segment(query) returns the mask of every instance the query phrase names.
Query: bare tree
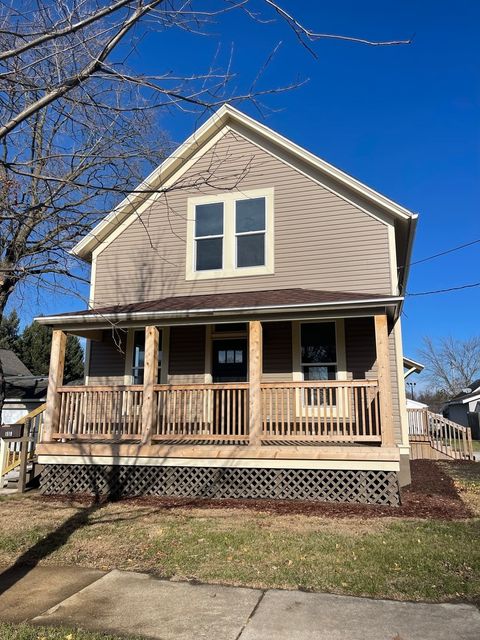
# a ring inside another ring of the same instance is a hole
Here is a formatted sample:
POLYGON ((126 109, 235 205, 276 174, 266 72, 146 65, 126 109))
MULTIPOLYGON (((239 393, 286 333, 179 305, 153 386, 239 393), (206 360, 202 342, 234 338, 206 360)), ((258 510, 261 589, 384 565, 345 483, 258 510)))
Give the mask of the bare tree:
POLYGON ((467 388, 476 378, 480 377, 480 335, 464 340, 455 339, 451 337, 445 337, 435 343, 430 337, 425 337, 423 341, 423 347, 419 352, 426 365, 426 374, 434 390, 440 391, 450 398, 467 388))
POLYGON ((335 34, 321 33, 306 27, 274 0, 218 0, 199 10, 190 0, 73 0, 68 3, 58 0, 52 0, 48 3, 36 2, 37 9, 31 9, 32 3, 21 0, 10 5, 3 3, 0 9, 0 79, 7 94, 11 85, 21 85, 29 91, 13 111, 1 114, 0 139, 13 131, 27 119, 53 102, 95 79, 109 76, 122 83, 129 83, 147 88, 154 93, 163 105, 187 104, 210 108, 229 99, 244 99, 254 94, 228 96, 225 92, 225 84, 231 76, 230 71, 216 72, 210 68, 206 74, 179 78, 167 73, 151 76, 128 73, 113 56, 140 23, 148 29, 163 31, 174 28, 205 35, 213 19, 224 13, 237 10, 246 12, 253 20, 266 21, 269 16, 263 16, 261 8, 268 8, 291 28, 300 42, 313 53, 310 44, 323 39, 349 41, 371 46, 408 44, 411 40, 374 41, 357 37, 335 34), (61 50, 70 63, 58 68, 57 76, 44 78, 38 75, 39 67, 61 50))
MULTIPOLYGON (((102 217, 114 206, 119 197, 133 193, 150 167, 159 163, 171 146, 156 125, 158 113, 174 107, 202 112, 229 101, 252 100, 258 104, 263 95, 287 90, 298 85, 297 80, 280 87, 259 88, 260 79, 271 58, 259 69, 248 90, 240 93, 231 88, 234 77, 230 55, 223 66, 214 61, 204 74, 176 75, 171 71, 172 61, 167 58, 159 61, 159 73, 148 75, 132 71, 127 64, 139 41, 149 31, 163 32, 174 29, 202 36, 211 32, 212 25, 226 12, 244 11, 251 20, 262 23, 277 17, 292 30, 298 40, 313 53, 312 43, 324 39, 348 40, 369 45, 389 45, 404 44, 409 41, 370 41, 354 37, 320 33, 305 27, 273 0, 219 0, 197 5, 185 0, 8 0, 0 4, 0 320, 12 294, 28 283, 47 289, 62 287, 64 277, 86 283, 86 273, 67 251, 102 217)), ((209 167, 209 175, 199 176, 197 181, 214 182, 215 167, 209 167)), ((3 375, 0 364, 0 406, 3 402, 3 375)), ((224 189, 227 179, 223 168, 221 178, 224 189)), ((227 176, 233 186, 239 176, 227 176)))
MULTIPOLYGON (((99 221, 116 203, 120 194, 127 194, 137 186, 146 172, 159 164, 172 149, 172 145, 156 124, 155 115, 136 87, 106 79, 89 85, 88 90, 78 88, 34 113, 0 143, 0 319, 12 294, 21 295, 24 286, 29 285, 43 291, 57 291, 64 287, 74 290, 74 283, 88 283, 85 266, 69 254, 69 249, 99 221)), ((34 101, 39 92, 36 86, 27 87, 26 75, 19 84, 10 83, 2 95, 3 115, 13 114, 19 102, 34 101)), ((36 68, 35 77, 49 79, 73 62, 67 53, 53 49, 36 68)), ((3 401, 4 383, 0 364, 0 406, 3 401)))

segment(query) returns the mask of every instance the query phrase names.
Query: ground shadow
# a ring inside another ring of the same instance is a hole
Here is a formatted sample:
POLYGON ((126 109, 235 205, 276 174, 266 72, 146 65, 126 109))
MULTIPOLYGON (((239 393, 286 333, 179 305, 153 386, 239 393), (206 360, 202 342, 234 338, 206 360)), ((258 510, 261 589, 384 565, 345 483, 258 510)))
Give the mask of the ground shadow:
POLYGON ((63 546, 75 531, 87 525, 91 516, 101 505, 100 501, 95 501, 93 504, 74 514, 57 528, 28 549, 16 560, 14 564, 0 574, 0 594, 2 594, 23 578, 44 559, 63 546))

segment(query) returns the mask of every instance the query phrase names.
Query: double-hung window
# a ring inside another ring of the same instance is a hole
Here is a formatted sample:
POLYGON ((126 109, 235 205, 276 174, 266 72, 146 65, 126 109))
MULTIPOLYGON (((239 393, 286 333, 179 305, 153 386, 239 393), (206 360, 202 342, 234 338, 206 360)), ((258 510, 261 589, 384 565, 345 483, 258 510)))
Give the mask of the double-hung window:
POLYGON ((224 223, 224 206, 222 202, 218 203, 204 204, 200 204, 196 206, 195 217, 195 267, 196 271, 218 270, 223 268, 224 223))
POLYGON ((266 202, 265 198, 253 198, 249 199, 236 200, 235 205, 236 263, 237 268, 260 266, 265 266, 266 218, 266 202))
MULTIPOLYGON (((138 385, 143 384, 144 380, 145 352, 145 330, 139 330, 134 332, 133 347, 132 370, 132 376, 133 384, 138 385)), ((162 331, 159 329, 159 340, 158 363, 158 373, 157 382, 161 380, 162 354, 162 331)))
POLYGON ((186 264, 186 280, 269 274, 273 274, 273 188, 244 192, 230 192, 216 196, 204 196, 188 199, 188 234, 186 264))
MULTIPOLYGON (((301 324, 301 364, 303 376, 305 381, 328 380, 334 380, 337 376, 337 364, 336 327, 335 322, 310 322, 301 324)), ((323 393, 308 393, 308 403, 323 404, 323 393)), ((336 404, 336 397, 335 390, 332 390, 332 403, 336 404)))

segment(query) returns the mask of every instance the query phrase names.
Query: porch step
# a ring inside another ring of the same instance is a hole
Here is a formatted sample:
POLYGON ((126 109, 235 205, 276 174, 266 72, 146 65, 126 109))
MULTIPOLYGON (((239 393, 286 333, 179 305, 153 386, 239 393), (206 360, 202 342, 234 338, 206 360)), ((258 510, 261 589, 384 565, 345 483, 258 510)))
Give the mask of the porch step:
MULTIPOLYGON (((15 467, 15 469, 7 473, 2 479, 2 485, 0 488, 5 488, 9 489, 18 487, 19 477, 19 469, 15 467)), ((29 464, 27 468, 27 474, 26 483, 28 484, 32 481, 35 476, 35 469, 33 464, 29 464)))

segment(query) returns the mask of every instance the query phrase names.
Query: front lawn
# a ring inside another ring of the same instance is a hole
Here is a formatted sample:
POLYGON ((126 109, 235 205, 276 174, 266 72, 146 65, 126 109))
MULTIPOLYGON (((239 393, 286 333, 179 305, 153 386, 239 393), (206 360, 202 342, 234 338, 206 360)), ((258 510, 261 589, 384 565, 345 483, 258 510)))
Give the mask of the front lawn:
POLYGON ((1 640, 129 640, 124 636, 120 636, 69 629, 61 627, 57 628, 43 627, 33 626, 25 624, 8 624, 0 622, 0 636, 1 640))
POLYGON ((440 601, 455 600, 480 601, 480 548, 474 541, 480 539, 480 465, 473 463, 443 463, 433 468, 444 486, 440 491, 435 482, 424 480, 423 493, 411 492, 403 509, 366 507, 345 509, 343 505, 280 505, 276 513, 270 503, 233 503, 190 501, 129 501, 97 505, 81 504, 32 496, 12 497, 0 502, 0 565, 9 565, 19 559, 22 563, 62 564, 109 569, 114 568, 147 571, 160 577, 260 587, 293 588, 399 599, 440 601), (451 495, 446 499, 447 488, 451 495))
POLYGON ((480 452, 480 440, 472 440, 472 445, 474 453, 475 452, 480 452))

